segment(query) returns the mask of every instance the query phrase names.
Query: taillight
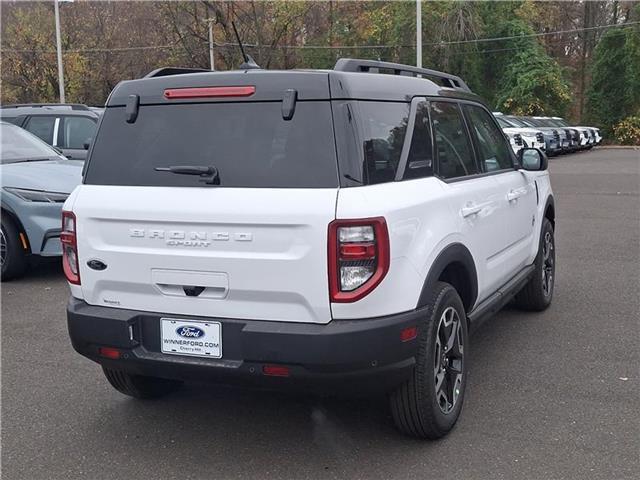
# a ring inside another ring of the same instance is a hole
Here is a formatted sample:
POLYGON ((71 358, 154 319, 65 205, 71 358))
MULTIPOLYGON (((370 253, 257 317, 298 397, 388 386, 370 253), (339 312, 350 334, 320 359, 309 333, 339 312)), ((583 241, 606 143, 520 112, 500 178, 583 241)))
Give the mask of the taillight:
POLYGON ((80 285, 80 280, 77 248, 76 225, 76 217, 71 211, 62 211, 62 231, 60 237, 63 254, 63 271, 68 281, 73 284, 80 285))
POLYGON ((353 220, 335 220, 329 224, 328 237, 328 266, 330 298, 332 302, 353 302, 362 298, 372 291, 382 280, 388 271, 390 262, 389 237, 386 223, 383 217, 353 220))

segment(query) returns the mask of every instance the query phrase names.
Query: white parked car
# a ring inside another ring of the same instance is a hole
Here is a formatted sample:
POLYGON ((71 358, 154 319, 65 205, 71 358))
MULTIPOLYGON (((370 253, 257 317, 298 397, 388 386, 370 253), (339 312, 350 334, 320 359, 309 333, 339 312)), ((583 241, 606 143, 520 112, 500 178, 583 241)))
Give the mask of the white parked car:
POLYGON ((75 350, 102 365, 107 380, 121 393, 140 398, 165 395, 186 380, 248 383, 274 388, 297 387, 322 391, 379 389, 389 393, 392 414, 400 431, 422 438, 440 438, 452 429, 462 409, 469 368, 469 328, 514 299, 523 309, 542 310, 551 304, 555 279, 554 204, 545 153, 529 147, 514 155, 490 111, 459 77, 416 67, 368 60, 340 59, 333 70, 276 71, 256 70, 175 74, 121 82, 110 95, 82 183, 63 206, 64 268, 72 294, 67 309, 69 333, 75 350))
MULTIPOLYGON (((582 133, 584 137, 587 137, 587 141, 586 144, 589 148, 600 144, 602 140, 602 136, 599 128, 586 126, 571 126, 571 128, 579 129, 582 133)), ((563 127, 570 127, 570 124, 564 119, 560 117, 550 117, 550 119, 556 126, 563 127)))
POLYGON ((546 146, 543 132, 534 128, 518 126, 513 123, 500 113, 494 112, 495 117, 502 130, 508 136, 512 149, 516 153, 523 148, 538 148, 544 151, 546 146))

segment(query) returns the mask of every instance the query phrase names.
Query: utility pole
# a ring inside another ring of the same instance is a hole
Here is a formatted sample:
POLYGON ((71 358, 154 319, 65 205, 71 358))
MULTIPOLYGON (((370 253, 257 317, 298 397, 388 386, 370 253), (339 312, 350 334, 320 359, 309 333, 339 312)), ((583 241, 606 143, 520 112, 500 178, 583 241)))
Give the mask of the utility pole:
POLYGON ((422 68, 422 25, 421 0, 416 0, 416 65, 418 68, 422 68))
POLYGON ((59 9, 58 0, 54 0, 55 22, 56 37, 57 59, 58 74, 59 86, 59 103, 65 103, 65 92, 64 79, 62 58, 61 39, 60 24, 59 9))
POLYGON ((204 20, 208 25, 209 50, 210 68, 213 72, 215 69, 214 51, 213 32, 213 25, 217 22, 216 18, 208 18, 204 20))

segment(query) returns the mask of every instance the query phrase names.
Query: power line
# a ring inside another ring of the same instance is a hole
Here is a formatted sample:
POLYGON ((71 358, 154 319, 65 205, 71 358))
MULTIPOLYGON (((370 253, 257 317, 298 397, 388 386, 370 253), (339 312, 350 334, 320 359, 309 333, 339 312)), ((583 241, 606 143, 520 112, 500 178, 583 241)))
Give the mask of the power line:
MULTIPOLYGON (((538 37, 603 29, 625 27, 640 24, 640 20, 621 24, 614 24, 598 26, 538 33, 511 36, 475 39, 444 42, 437 42, 423 43, 423 46, 441 46, 475 43, 482 43, 538 37)), ((400 45, 394 44, 376 45, 269 45, 245 44, 243 45, 250 48, 302 49, 335 50, 374 49, 401 48, 415 48, 415 45, 400 45)), ((112 52, 177 48, 181 45, 175 44, 168 45, 103 48, 71 49, 64 50, 64 53, 79 53, 112 52)), ((55 53, 55 50, 42 50, 0 49, 0 52, 13 53, 55 53)), ((238 43, 227 42, 214 44, 216 48, 234 48, 238 47, 238 43)))
MULTIPOLYGON (((103 48, 70 49, 63 50, 63 53, 88 53, 101 52, 124 51, 147 50, 176 48, 176 43, 171 45, 147 46, 125 47, 103 48)), ((28 50, 14 49, 0 49, 0 52, 11 53, 55 53, 55 50, 46 50, 32 49, 28 50)))
POLYGON ((640 24, 640 21, 634 21, 621 24, 614 24, 574 29, 553 31, 551 32, 545 32, 530 34, 519 35, 503 37, 486 38, 476 39, 445 42, 434 42, 423 45, 449 45, 454 44, 475 43, 500 41, 524 38, 530 38, 553 35, 559 34, 572 33, 611 28, 624 27, 632 25, 640 24))

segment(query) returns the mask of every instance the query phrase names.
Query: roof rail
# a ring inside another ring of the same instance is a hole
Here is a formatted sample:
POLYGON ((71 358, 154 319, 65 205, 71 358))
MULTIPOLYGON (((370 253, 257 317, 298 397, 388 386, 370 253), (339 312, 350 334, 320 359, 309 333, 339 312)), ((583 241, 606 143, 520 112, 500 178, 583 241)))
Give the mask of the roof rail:
POLYGON ((211 72, 211 70, 206 69, 194 68, 172 67, 163 67, 152 71, 147 74, 142 78, 150 78, 174 75, 187 74, 194 73, 211 72))
POLYGON ((471 92, 470 88, 460 77, 443 72, 396 63, 361 59, 339 58, 334 67, 334 71, 374 73, 390 73, 395 75, 412 76, 416 77, 423 76, 433 78, 438 80, 446 87, 464 91, 471 92))
POLYGON ((1 105, 0 108, 13 108, 30 107, 34 108, 49 107, 69 107, 73 110, 90 110, 88 106, 83 104, 71 103, 34 103, 28 104, 17 104, 1 105))

